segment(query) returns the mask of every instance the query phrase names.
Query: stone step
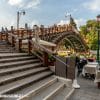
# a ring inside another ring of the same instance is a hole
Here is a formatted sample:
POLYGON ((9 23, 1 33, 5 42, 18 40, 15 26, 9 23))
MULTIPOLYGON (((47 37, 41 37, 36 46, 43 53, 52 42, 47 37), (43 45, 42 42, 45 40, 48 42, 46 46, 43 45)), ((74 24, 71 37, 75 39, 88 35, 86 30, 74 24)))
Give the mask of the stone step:
POLYGON ((68 100, 70 98, 68 98, 70 95, 70 93, 73 89, 71 87, 67 87, 65 84, 64 86, 58 93, 54 94, 50 95, 52 96, 47 96, 49 97, 43 100, 68 100))
MULTIPOLYGON (((9 96, 13 96, 12 97, 8 98, 8 97, 3 97, 3 94, 2 97, 3 99, 2 100, 18 100, 18 98, 19 97, 13 97, 15 95, 15 96, 19 95, 17 96, 21 95, 23 97, 19 98, 19 99, 23 98, 27 98, 25 97, 28 96, 32 93, 34 93, 32 92, 38 89, 46 84, 47 84, 52 81, 55 80, 55 76, 54 78, 51 74, 51 76, 45 78, 35 83, 31 84, 27 87, 22 87, 24 88, 13 92, 13 95, 11 94, 6 94, 7 96, 11 95, 9 96)), ((0 99, 1 100, 1 98, 0 99)))
POLYGON ((0 40, 0 44, 3 43, 8 43, 4 40, 0 40))
POLYGON ((34 90, 29 93, 27 94, 29 95, 26 95, 19 99, 20 100, 43 100, 47 95, 52 93, 53 92, 55 91, 53 90, 57 90, 63 87, 64 84, 56 79, 53 80, 48 82, 42 85, 35 90, 34 90))
POLYGON ((0 56, 0 58, 11 58, 9 57, 13 58, 12 57, 14 58, 19 57, 28 56, 28 53, 8 53, 4 54, 6 53, 1 53, 0 56))
POLYGON ((11 95, 5 96, 7 95, 2 95, 0 98, 0 100, 18 100, 19 95, 18 97, 15 95, 11 95))
POLYGON ((13 47, 11 45, 5 44, 0 44, 0 48, 3 47, 13 47))
POLYGON ((5 43, 3 43, 5 42, 0 42, 0 45, 7 45, 6 41, 5 43))
POLYGON ((6 45, 2 45, 2 47, 0 44, 0 50, 12 49, 14 49, 14 47, 6 45))
POLYGON ((0 43, 0 47, 7 47, 5 46, 10 47, 11 47, 11 45, 4 43, 0 43))
POLYGON ((10 94, 14 92, 12 91, 16 91, 24 87, 26 87, 30 85, 30 84, 38 81, 53 74, 51 71, 43 71, 43 72, 30 76, 23 79, 18 80, 8 84, 0 87, 0 94, 10 94))
POLYGON ((7 51, 14 50, 16 49, 12 48, 8 48, 10 47, 2 48, 0 46, 0 51, 4 51, 2 50, 6 51, 9 50, 7 51))
POLYGON ((32 59, 37 58, 34 56, 24 56, 26 57, 22 57, 10 58, 6 58, 0 59, 0 63, 13 62, 18 61, 22 61, 32 59))
POLYGON ((0 50, 12 49, 15 49, 12 47, 4 46, 0 46, 0 50))
MULTIPOLYGON (((21 94, 23 96, 18 99, 20 100, 25 100, 23 99, 27 100, 31 100, 29 99, 32 98, 32 97, 38 95, 36 94, 40 95, 38 93, 44 90, 46 90, 46 88, 48 88, 54 85, 55 83, 56 85, 61 83, 57 83, 58 79, 57 81, 57 78, 56 78, 52 76, 51 77, 41 80, 43 81, 37 82, 38 83, 31 86, 34 90, 31 89, 31 91, 27 90, 29 91, 25 92, 27 89, 28 88, 23 89, 25 90, 20 92, 19 90, 17 93, 17 94, 21 94)), ((16 93, 15 91, 14 95, 16 93)), ((40 100, 39 98, 38 100, 40 100)), ((43 96, 43 95, 42 94, 42 96, 43 96)))
POLYGON ((7 51, 14 50, 16 49, 12 48, 0 48, 0 51, 4 51, 2 50, 6 51, 9 50, 7 51))
POLYGON ((14 53, 16 51, 0 51, 0 53, 14 53))
MULTIPOLYGON (((54 88, 53 92, 50 93, 44 98, 41 100, 53 100, 51 98, 58 93, 63 89, 65 84, 61 83, 63 84, 59 84, 61 85, 59 86, 55 89, 54 88)), ((61 100, 63 100, 62 98, 61 100)), ((33 99, 32 98, 32 100, 33 100, 33 99)))
POLYGON ((16 51, 14 48, 11 48, 7 47, 5 48, 0 48, 0 53, 8 53, 16 51))
POLYGON ((42 65, 41 61, 40 63, 32 63, 27 65, 26 63, 26 65, 14 67, 3 69, 0 70, 0 76, 6 75, 7 74, 11 74, 16 72, 16 73, 20 71, 25 71, 26 70, 35 68, 39 66, 43 66, 42 65))
POLYGON ((22 61, 12 62, 8 63, 10 62, 6 63, 0 63, 0 69, 11 68, 11 67, 15 67, 23 65, 28 64, 39 62, 41 61, 38 59, 33 59, 31 60, 26 60, 22 61))
POLYGON ((20 72, 12 73, 14 74, 9 74, 4 76, 0 76, 0 85, 8 84, 9 83, 16 80, 30 76, 38 73, 46 70, 49 70, 48 67, 37 67, 39 68, 35 68, 27 70, 20 72))

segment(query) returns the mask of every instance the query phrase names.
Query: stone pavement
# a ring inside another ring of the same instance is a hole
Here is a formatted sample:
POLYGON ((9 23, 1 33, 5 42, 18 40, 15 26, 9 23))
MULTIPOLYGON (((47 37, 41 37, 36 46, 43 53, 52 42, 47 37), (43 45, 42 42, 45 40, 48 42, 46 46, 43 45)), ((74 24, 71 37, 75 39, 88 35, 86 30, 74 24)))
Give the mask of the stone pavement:
POLYGON ((80 84, 81 88, 80 89, 76 89, 74 93, 71 97, 70 100, 100 100, 100 89, 97 88, 97 84, 93 82, 95 81, 89 79, 83 78, 81 75, 78 79, 78 83, 80 84))

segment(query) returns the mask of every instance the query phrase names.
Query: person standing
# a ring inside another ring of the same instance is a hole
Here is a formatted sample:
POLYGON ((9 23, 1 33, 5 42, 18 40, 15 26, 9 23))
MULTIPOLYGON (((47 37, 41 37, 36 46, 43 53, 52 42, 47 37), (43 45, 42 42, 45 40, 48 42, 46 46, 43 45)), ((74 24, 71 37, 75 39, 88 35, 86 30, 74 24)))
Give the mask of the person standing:
POLYGON ((76 57, 76 62, 75 67, 77 67, 77 76, 79 76, 81 72, 81 71, 80 67, 81 69, 80 64, 80 58, 77 54, 76 57))

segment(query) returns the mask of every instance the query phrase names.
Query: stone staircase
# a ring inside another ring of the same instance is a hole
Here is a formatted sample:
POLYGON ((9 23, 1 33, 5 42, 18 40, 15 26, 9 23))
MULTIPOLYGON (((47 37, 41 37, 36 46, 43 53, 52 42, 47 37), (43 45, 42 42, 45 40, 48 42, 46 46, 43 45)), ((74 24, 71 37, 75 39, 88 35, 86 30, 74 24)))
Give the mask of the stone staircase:
POLYGON ((10 45, 10 44, 5 41, 0 41, 0 53, 8 53, 15 52, 15 48, 10 45))
MULTIPOLYGON (((70 80, 61 78, 54 75, 54 73, 48 68, 50 67, 44 67, 42 62, 35 56, 33 55, 29 55, 26 53, 0 53, 0 100, 68 100, 70 96, 74 90, 71 85, 72 83, 70 80)), ((2 50, 0 51, 4 52, 2 50)), ((0 48, 1 49, 3 48, 0 48)))

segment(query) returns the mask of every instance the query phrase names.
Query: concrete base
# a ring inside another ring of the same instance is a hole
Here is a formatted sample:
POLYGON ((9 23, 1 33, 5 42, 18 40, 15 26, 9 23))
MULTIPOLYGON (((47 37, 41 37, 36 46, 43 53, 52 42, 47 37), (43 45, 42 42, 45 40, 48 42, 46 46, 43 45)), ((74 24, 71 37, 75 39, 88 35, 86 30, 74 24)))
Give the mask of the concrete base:
POLYGON ((55 73, 55 66, 49 66, 50 70, 55 73))

